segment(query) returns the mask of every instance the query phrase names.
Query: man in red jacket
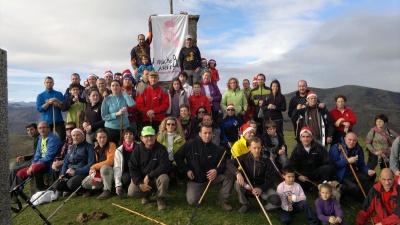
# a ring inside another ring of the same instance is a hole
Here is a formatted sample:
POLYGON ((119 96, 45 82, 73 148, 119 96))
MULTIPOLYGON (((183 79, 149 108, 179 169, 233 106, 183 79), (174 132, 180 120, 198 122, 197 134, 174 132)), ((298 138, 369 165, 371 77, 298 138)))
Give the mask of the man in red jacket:
POLYGON ((167 91, 160 86, 158 84, 159 77, 157 72, 153 71, 149 73, 149 83, 147 87, 142 94, 138 94, 136 101, 138 110, 142 112, 143 116, 143 127, 148 126, 152 126, 154 130, 158 133, 159 126, 161 122, 166 116, 166 112, 169 107, 170 102, 169 101, 169 97, 167 91))
POLYGON ((191 116, 195 117, 197 116, 196 113, 199 107, 205 107, 207 111, 207 113, 211 114, 211 107, 210 103, 206 95, 201 94, 201 88, 202 84, 199 82, 195 82, 193 85, 193 95, 188 98, 190 107, 190 112, 191 116))
POLYGON ((368 222, 371 215, 375 214, 373 217, 373 221, 375 225, 394 225, 400 223, 400 200, 399 195, 400 187, 398 182, 400 182, 399 177, 395 178, 393 173, 390 169, 386 168, 381 171, 379 182, 374 185, 369 192, 367 197, 364 202, 361 209, 358 214, 356 221, 357 225, 362 225, 368 222))

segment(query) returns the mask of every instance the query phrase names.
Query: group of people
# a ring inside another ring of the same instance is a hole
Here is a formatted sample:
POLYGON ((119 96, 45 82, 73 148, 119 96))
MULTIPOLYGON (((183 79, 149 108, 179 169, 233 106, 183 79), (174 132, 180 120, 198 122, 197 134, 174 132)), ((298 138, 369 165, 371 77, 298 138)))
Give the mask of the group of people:
POLYGON ((299 80, 296 95, 289 101, 288 114, 291 119, 298 144, 289 156, 283 133, 283 112, 287 110, 285 97, 281 92, 280 81, 274 80, 266 87, 266 76, 260 73, 252 79, 252 89, 248 78, 242 81, 243 90, 236 78, 228 78, 227 91, 222 94, 217 84, 219 77, 215 60, 205 61, 197 47, 192 45, 192 36, 188 35, 179 58, 182 71, 171 82, 168 90, 159 84, 159 74, 151 69, 149 45, 151 44, 151 26, 148 38, 143 35, 138 35, 138 45, 131 50, 131 61, 134 73, 127 69, 120 73, 113 74, 109 69, 102 79, 91 73, 82 87, 79 73, 71 74, 71 83, 64 94, 53 89, 54 79, 46 76, 44 83, 46 90, 37 97, 36 108, 42 115, 42 122, 26 126, 28 133, 34 140, 34 157, 17 157, 17 163, 10 172, 10 183, 13 188, 27 178, 33 176, 38 190, 46 190, 43 174, 52 173, 55 178, 54 188, 57 197, 66 196, 79 189, 77 193, 87 197, 96 189, 101 189, 100 200, 109 198, 114 192, 122 198, 128 196, 141 198, 141 204, 147 204, 152 194, 156 196, 159 210, 165 210, 170 180, 181 186, 187 181, 186 199, 190 205, 197 205, 208 183, 222 186, 215 203, 226 211, 232 210, 229 200, 232 188, 238 193, 239 213, 246 213, 250 207, 250 197, 260 198, 266 210, 277 209, 282 224, 290 224, 295 213, 304 212, 311 224, 345 224, 339 202, 332 198, 334 192, 352 196, 358 201, 364 203, 358 215, 357 224, 364 224, 375 211, 374 220, 376 224, 394 224, 400 222, 398 190, 399 162, 399 136, 387 127, 388 119, 385 115, 378 115, 375 119, 375 125, 367 135, 366 143, 369 154, 368 164, 365 163, 363 150, 358 143, 357 136, 352 130, 357 121, 354 112, 345 106, 347 99, 342 94, 335 97, 336 106, 330 112, 314 91, 307 89, 307 81, 299 80), (309 191, 313 184, 329 182, 320 186, 320 196, 315 203, 316 214, 307 203, 304 191, 309 191), (376 164, 382 167, 378 183, 374 185, 376 164), (274 183, 278 171, 284 181, 274 190, 274 183), (67 112, 67 124, 63 119, 61 111, 67 112))

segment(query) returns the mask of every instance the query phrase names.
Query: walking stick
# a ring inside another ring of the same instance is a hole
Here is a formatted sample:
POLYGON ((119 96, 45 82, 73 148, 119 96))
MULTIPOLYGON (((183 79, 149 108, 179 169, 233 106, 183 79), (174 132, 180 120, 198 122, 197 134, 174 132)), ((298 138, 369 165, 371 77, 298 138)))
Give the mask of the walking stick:
POLYGON ((53 103, 52 105, 52 109, 53 123, 53 133, 56 134, 56 129, 55 114, 55 109, 53 103))
POLYGON ((271 160, 272 163, 279 175, 284 182, 284 178, 282 174, 277 167, 273 160, 271 160))
MULTIPOLYGON (((268 215, 258 196, 255 195, 256 198, 262 210, 270 225, 272 225, 272 224, 268 215)), ((250 186, 252 190, 253 189, 254 189, 247 175, 244 170, 244 169, 241 164, 237 157, 235 157, 235 158, 238 163, 238 164, 242 169, 242 171, 246 179, 246 180, 250 186)))
POLYGON ((158 224, 165 225, 166 225, 166 224, 151 218, 142 214, 132 210, 119 205, 114 203, 111 204, 113 205, 128 211, 140 216, 143 218, 147 219, 154 222, 158 224))
MULTIPOLYGON (((318 187, 318 185, 312 181, 307 178, 306 181, 312 184, 317 187, 318 187)), ((300 176, 304 176, 303 175, 296 171, 293 171, 300 176)))
MULTIPOLYGON (((202 201, 212 181, 213 180, 209 180, 209 181, 200 199, 199 200, 194 212, 193 213, 188 223, 188 225, 191 224, 192 221, 198 209, 198 208, 202 201)), ((217 168, 219 167, 225 156, 226 152, 225 150, 217 166, 217 168)))

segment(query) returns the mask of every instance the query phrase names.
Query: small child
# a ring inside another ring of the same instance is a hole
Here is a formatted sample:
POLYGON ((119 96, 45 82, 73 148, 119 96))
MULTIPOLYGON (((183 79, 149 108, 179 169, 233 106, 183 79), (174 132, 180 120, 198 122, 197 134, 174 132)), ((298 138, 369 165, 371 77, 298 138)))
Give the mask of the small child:
POLYGON ((329 225, 333 224, 342 225, 346 225, 343 221, 344 215, 339 203, 336 199, 332 197, 333 190, 331 185, 327 183, 325 183, 318 186, 320 187, 320 191, 319 192, 320 196, 315 202, 315 208, 318 219, 321 221, 322 225, 329 225))
POLYGON ((80 123, 79 118, 81 114, 81 113, 84 109, 84 103, 83 105, 84 100, 80 95, 80 93, 79 84, 71 83, 69 87, 69 92, 70 94, 67 99, 66 97, 63 102, 61 109, 63 112, 68 111, 67 116, 67 122, 74 122, 76 123, 76 127, 80 127, 80 123))
POLYGON ((303 190, 299 184, 294 182, 295 180, 295 173, 293 169, 288 166, 284 166, 282 170, 284 178, 284 182, 280 183, 277 188, 277 193, 279 194, 282 203, 281 208, 278 212, 280 220, 282 224, 290 224, 293 219, 293 215, 302 212, 306 215, 308 219, 310 224, 314 225, 318 225, 319 222, 315 214, 306 200, 306 197, 303 190))
POLYGON ((149 60, 148 56, 144 55, 140 58, 142 59, 142 63, 139 67, 138 73, 136 75, 136 80, 139 80, 139 83, 142 79, 142 74, 144 69, 146 68, 150 71, 155 71, 155 70, 150 61, 149 60))
POLYGON ((207 61, 205 58, 201 58, 201 66, 198 72, 198 76, 197 81, 201 81, 202 79, 202 74, 204 70, 208 70, 207 61))
POLYGON ((276 132, 276 125, 275 121, 271 120, 269 120, 265 123, 266 129, 265 142, 266 146, 270 152, 273 159, 275 162, 275 159, 284 166, 290 165, 289 164, 289 159, 287 156, 286 150, 286 146, 283 135, 280 134, 276 132))
POLYGON ((211 77, 211 81, 215 83, 217 83, 220 79, 218 71, 215 67, 217 66, 215 65, 217 65, 215 60, 214 59, 210 59, 208 62, 209 70, 212 72, 211 77))

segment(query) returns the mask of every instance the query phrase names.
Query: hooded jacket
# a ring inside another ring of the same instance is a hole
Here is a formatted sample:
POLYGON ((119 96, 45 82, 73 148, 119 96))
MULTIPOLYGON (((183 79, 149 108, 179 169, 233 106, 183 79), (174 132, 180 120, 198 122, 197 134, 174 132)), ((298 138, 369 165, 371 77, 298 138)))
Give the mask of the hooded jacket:
POLYGON ((153 110, 155 117, 151 120, 161 122, 166 116, 166 112, 170 104, 169 99, 168 93, 157 84, 152 86, 148 85, 143 92, 143 93, 138 95, 136 101, 137 99, 137 107, 143 114, 143 121, 150 121, 150 119, 147 115, 148 110, 153 110))

